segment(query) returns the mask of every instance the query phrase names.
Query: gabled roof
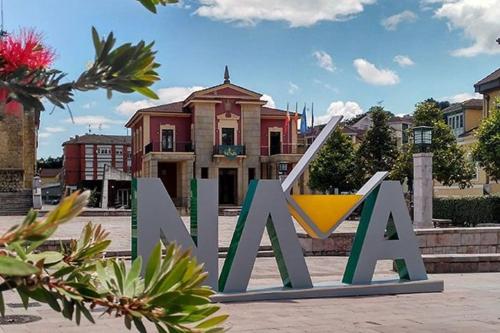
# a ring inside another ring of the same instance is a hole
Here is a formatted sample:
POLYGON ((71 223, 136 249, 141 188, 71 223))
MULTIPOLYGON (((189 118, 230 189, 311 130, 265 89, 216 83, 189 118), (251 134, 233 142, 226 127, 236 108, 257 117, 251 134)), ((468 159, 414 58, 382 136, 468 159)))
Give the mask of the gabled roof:
POLYGON ((185 100, 146 108, 140 109, 135 112, 125 125, 125 127, 130 127, 137 117, 139 112, 154 112, 177 113, 179 114, 184 113, 190 113, 190 109, 187 107, 190 102, 196 100, 207 100, 205 101, 217 100, 223 98, 231 98, 242 99, 248 101, 266 103, 260 100, 262 94, 253 91, 226 81, 225 83, 204 89, 196 91, 190 94, 185 100))
POLYGON ((479 81, 474 85, 476 93, 477 92, 482 93, 495 89, 500 89, 500 68, 498 68, 498 69, 479 81))
MULTIPOLYGON (((263 106, 261 109, 261 116, 279 116, 286 117, 286 110, 284 110, 273 108, 263 106)), ((294 116, 294 112, 289 112, 290 117, 292 120, 294 116)))
POLYGON ((67 144, 114 144, 131 145, 131 136, 108 135, 92 134, 84 134, 86 135, 72 137, 67 141, 62 144, 63 146, 67 144))
POLYGON ((187 110, 183 108, 184 101, 179 101, 181 102, 176 102, 160 105, 147 108, 144 108, 137 111, 150 112, 165 112, 178 113, 189 112, 188 108, 187 110))
POLYGON ((54 177, 60 174, 62 170, 62 168, 44 168, 40 170, 40 177, 54 177))
POLYGON ((196 91, 190 94, 184 101, 185 104, 191 100, 198 98, 207 99, 219 98, 228 94, 239 98, 256 99, 260 99, 262 96, 262 94, 253 91, 229 82, 227 82, 222 84, 196 91))
POLYGON ((443 113, 446 114, 453 112, 460 111, 466 109, 476 109, 481 110, 483 106, 483 102, 482 99, 470 99, 463 102, 458 103, 454 103, 447 107, 447 108, 443 109, 443 113))

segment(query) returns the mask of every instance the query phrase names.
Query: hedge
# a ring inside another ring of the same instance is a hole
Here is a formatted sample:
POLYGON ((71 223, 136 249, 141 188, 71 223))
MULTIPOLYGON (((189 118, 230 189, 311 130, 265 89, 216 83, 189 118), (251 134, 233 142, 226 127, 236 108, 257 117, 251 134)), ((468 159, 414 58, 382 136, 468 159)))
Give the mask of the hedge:
POLYGON ((500 196, 484 196, 482 197, 445 198, 434 198, 433 203, 433 218, 440 219, 451 219, 454 226, 460 226, 471 227, 481 223, 500 223, 500 196))

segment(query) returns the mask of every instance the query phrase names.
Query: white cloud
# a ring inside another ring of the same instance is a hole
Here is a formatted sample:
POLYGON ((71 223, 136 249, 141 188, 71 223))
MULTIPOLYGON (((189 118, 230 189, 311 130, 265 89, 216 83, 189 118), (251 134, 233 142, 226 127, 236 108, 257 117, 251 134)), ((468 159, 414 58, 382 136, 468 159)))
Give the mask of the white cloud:
POLYGON ((46 127, 45 126, 44 131, 51 133, 57 133, 66 131, 66 129, 62 127, 46 127))
POLYGON ((393 31, 397 29, 398 25, 405 22, 411 23, 416 21, 417 17, 417 15, 413 12, 409 10, 406 10, 402 12, 386 18, 381 21, 381 23, 387 31, 388 30, 393 31))
POLYGON ((332 57, 326 52, 321 50, 320 50, 313 52, 313 56, 316 60, 318 66, 332 73, 335 69, 335 65, 333 63, 332 57))
POLYGON ((87 109, 89 109, 95 106, 96 106, 97 102, 96 104, 96 101, 93 101, 82 105, 82 108, 87 109))
POLYGON ((288 85, 288 93, 293 95, 294 94, 299 90, 299 86, 293 83, 294 82, 289 82, 288 85))
POLYGON ((311 26, 322 21, 334 21, 345 20, 351 18, 364 10, 364 5, 373 4, 376 0, 309 0, 307 1, 299 0, 200 0, 200 5, 195 14, 215 20, 227 22, 235 22, 242 25, 254 25, 261 21, 285 21, 292 27, 304 27, 311 26))
POLYGON ((500 0, 442 0, 439 8, 435 12, 436 18, 446 19, 450 28, 462 30, 466 38, 472 40, 472 45, 452 51, 452 55, 457 56, 470 57, 482 54, 496 54, 500 53, 500 47, 495 41, 499 37, 500 27, 500 0))
POLYGON ((274 108, 276 107, 275 103, 273 99, 270 95, 264 94, 263 94, 261 98, 262 101, 267 101, 267 102, 264 106, 272 108, 274 108))
POLYGON ((117 113, 127 116, 133 115, 137 110, 158 105, 181 101, 188 97, 192 93, 199 90, 204 89, 204 87, 198 86, 194 86, 190 87, 172 87, 159 89, 157 93, 159 100, 145 99, 134 101, 127 100, 120 103, 116 109, 117 113))
POLYGON ((89 126, 92 128, 108 128, 112 125, 124 125, 124 120, 119 120, 111 119, 104 116, 96 115, 87 115, 83 116, 75 116, 72 118, 68 118, 64 121, 67 123, 70 123, 78 125, 89 126))
POLYGON ((44 132, 40 132, 38 135, 39 138, 47 138, 51 136, 52 134, 53 133, 44 132))
POLYGON ((404 55, 396 55, 393 60, 394 62, 398 63, 399 66, 404 67, 408 66, 412 66, 415 64, 413 60, 409 57, 404 55))
POLYGON ((471 93, 463 92, 465 93, 461 93, 451 96, 449 96, 441 97, 440 100, 445 100, 450 102, 451 103, 457 103, 465 101, 471 99, 482 99, 483 97, 481 94, 477 93, 471 93))
POLYGON ((362 80, 370 84, 375 85, 394 85, 400 82, 399 77, 394 71, 387 69, 380 69, 371 63, 364 59, 359 58, 354 60, 353 64, 362 80))
POLYGON ((333 101, 329 106, 325 115, 319 116, 315 120, 315 124, 323 124, 328 122, 332 116, 344 116, 343 120, 350 119, 364 112, 357 102, 349 101, 345 102, 341 101, 333 101))

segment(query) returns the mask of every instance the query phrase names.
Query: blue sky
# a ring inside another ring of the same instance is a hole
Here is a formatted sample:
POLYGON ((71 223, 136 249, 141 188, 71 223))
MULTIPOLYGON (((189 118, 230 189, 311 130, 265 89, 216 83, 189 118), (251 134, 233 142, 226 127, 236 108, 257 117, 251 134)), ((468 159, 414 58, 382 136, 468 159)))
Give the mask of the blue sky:
MULTIPOLYGON (((291 105, 314 102, 315 118, 323 122, 331 114, 355 115, 380 102, 387 109, 397 114, 413 113, 415 103, 429 97, 458 101, 474 96, 473 84, 500 66, 500 46, 494 42, 500 35, 500 0, 424 0, 418 1, 390 0, 190 0, 174 6, 160 7, 157 15, 151 14, 134 0, 42 0, 4 0, 6 30, 15 31, 21 27, 33 27, 44 34, 46 43, 57 51, 55 67, 68 73, 69 78, 74 79, 94 57, 89 29, 94 25, 102 35, 113 30, 119 42, 156 41, 157 59, 162 65, 159 72, 163 79, 154 86, 164 103, 180 99, 195 89, 222 83, 224 64, 229 66, 232 82, 270 96, 275 107, 286 108, 287 102, 291 105)), ((67 111, 58 109, 42 114, 40 133, 39 157, 62 155, 61 143, 73 135, 87 133, 90 123, 93 133, 127 134, 123 125, 136 108, 156 104, 137 94, 116 94, 109 101, 103 91, 78 93, 71 107, 76 123, 71 122, 67 111)))

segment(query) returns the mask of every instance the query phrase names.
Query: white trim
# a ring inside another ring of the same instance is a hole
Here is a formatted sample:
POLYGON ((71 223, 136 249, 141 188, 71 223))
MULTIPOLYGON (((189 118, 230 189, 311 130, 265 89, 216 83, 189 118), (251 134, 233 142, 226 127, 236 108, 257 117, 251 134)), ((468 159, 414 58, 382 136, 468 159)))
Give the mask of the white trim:
POLYGON ((280 134, 280 153, 283 153, 283 131, 282 127, 269 127, 268 130, 268 155, 271 155, 270 133, 273 132, 279 132, 280 134))
POLYGON ((175 125, 167 124, 161 124, 160 127, 159 135, 160 151, 162 151, 163 153, 162 146, 162 132, 164 129, 168 129, 173 130, 173 152, 177 151, 176 150, 176 132, 175 125))
POLYGON ((238 145, 239 144, 238 135, 238 128, 239 130, 238 121, 241 118, 235 114, 231 113, 230 117, 226 117, 225 113, 224 113, 217 116, 217 127, 219 135, 219 145, 222 144, 222 128, 233 128, 234 130, 234 145, 238 145))

